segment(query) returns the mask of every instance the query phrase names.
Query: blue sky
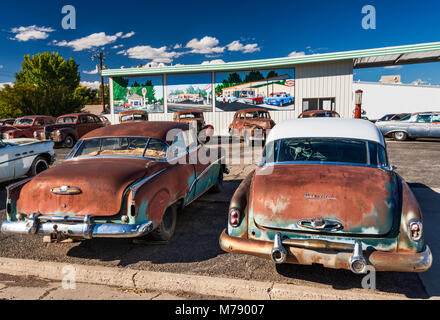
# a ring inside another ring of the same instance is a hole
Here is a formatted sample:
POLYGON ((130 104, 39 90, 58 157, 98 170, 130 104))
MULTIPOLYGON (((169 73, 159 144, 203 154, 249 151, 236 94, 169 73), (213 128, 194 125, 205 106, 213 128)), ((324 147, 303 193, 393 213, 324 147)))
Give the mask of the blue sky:
MULTIPOLYGON (((98 74, 93 74, 96 64, 90 59, 92 52, 103 49, 109 53, 105 63, 109 68, 132 67, 141 63, 192 64, 221 60, 226 62, 281 57, 287 56, 293 52, 308 54, 440 41, 439 1, 344 0, 320 1, 315 0, 301 1, 294 0, 286 1, 235 0, 211 1, 113 1, 53 0, 37 1, 23 0, 19 1, 3 0, 0 15, 0 83, 13 81, 15 72, 19 70, 24 55, 47 51, 59 51, 64 58, 72 57, 80 64, 81 80, 91 82, 99 80, 98 74), (76 30, 64 30, 60 24, 64 16, 60 8, 69 4, 76 8, 76 30), (361 11, 364 5, 373 5, 376 9, 376 30, 364 30, 360 23, 364 16, 361 11)), ((440 63, 406 66, 395 69, 378 68, 355 71, 354 80, 377 81, 382 74, 402 74, 402 82, 409 83, 421 78, 423 82, 440 85, 440 63)))

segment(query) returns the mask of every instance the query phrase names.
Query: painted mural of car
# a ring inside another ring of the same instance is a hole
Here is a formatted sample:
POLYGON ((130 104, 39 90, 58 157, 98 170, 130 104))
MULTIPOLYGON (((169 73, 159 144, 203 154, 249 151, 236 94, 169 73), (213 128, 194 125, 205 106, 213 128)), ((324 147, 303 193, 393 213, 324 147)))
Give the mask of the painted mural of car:
POLYGON ((375 123, 376 125, 385 137, 392 137, 398 141, 402 141, 415 138, 440 138, 440 112, 421 112, 409 115, 398 120, 384 121, 379 121, 375 123))
POLYGON ((256 96, 248 95, 239 99, 239 101, 243 103, 248 104, 254 105, 261 104, 263 103, 264 97, 262 96, 256 96))
POLYGON ((16 179, 26 175, 30 176, 34 176, 48 169, 55 159, 55 154, 53 148, 53 142, 49 141, 42 142, 35 139, 21 138, 19 139, 14 139, 4 140, 0 139, 0 183, 16 179))
POLYGON ((290 104, 294 103, 294 99, 290 94, 284 93, 274 93, 269 97, 265 98, 263 101, 265 104, 278 106, 280 107, 284 107, 282 106, 290 104))
POLYGON ((422 214, 418 203, 409 186, 388 162, 386 146, 383 136, 372 122, 353 119, 323 118, 311 118, 286 121, 272 129, 267 140, 262 163, 240 185, 230 203, 228 228, 220 236, 220 246, 224 251, 252 255, 272 260, 276 264, 289 263, 306 265, 319 264, 329 268, 346 269, 358 274, 365 273, 371 265, 377 271, 423 272, 430 268, 433 257, 428 246, 424 243, 422 214))
POLYGON ((217 102, 230 103, 236 102, 238 99, 237 97, 233 96, 226 96, 222 95, 216 98, 216 100, 217 102))
POLYGON ((227 170, 221 160, 221 152, 216 153, 191 140, 188 124, 171 122, 135 122, 109 126, 90 132, 78 142, 65 161, 33 178, 19 182, 8 187, 7 206, 7 220, 1 225, 1 231, 7 233, 36 234, 50 234, 52 239, 59 241, 68 238, 90 239, 95 238, 134 238, 149 235, 153 240, 164 241, 170 240, 176 228, 177 211, 181 210, 209 190, 221 192, 223 184, 223 175, 227 170), (203 161, 199 161, 199 155, 205 151, 203 161), (188 157, 194 157, 197 161, 187 161, 188 157))

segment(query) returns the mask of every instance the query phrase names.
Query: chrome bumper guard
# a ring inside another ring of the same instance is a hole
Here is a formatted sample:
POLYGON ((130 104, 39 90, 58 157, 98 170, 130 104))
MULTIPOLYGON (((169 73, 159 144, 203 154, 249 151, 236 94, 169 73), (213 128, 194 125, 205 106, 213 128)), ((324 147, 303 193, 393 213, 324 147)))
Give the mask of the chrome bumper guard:
POLYGON ((32 213, 27 222, 16 222, 4 221, 1 226, 1 232, 6 233, 31 234, 52 234, 55 232, 59 232, 64 236, 68 238, 82 238, 86 239, 99 238, 134 238, 143 236, 153 231, 153 222, 151 221, 141 224, 136 225, 122 224, 100 224, 94 223, 93 219, 89 216, 81 217, 55 216, 37 216, 32 213))

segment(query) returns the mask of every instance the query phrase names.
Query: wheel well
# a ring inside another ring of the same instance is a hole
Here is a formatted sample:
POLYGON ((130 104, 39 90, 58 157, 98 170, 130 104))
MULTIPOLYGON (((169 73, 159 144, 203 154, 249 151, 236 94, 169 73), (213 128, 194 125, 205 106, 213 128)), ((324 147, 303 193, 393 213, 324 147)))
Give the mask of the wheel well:
POLYGON ((47 160, 49 165, 50 165, 51 159, 51 158, 50 154, 46 153, 44 153, 37 156, 38 159, 38 156, 45 158, 45 160, 47 160))

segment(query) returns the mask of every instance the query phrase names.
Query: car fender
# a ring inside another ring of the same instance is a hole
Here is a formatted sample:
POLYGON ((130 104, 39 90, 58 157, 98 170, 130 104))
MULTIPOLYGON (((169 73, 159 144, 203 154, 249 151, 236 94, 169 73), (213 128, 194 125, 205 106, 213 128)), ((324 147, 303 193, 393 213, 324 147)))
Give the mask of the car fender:
MULTIPOLYGON (((240 222, 236 228, 232 228, 229 224, 228 226, 228 235, 241 238, 248 238, 248 202, 250 189, 253 179, 255 173, 255 169, 244 179, 235 192, 232 198, 231 198, 229 210, 236 209, 240 211, 240 222)), ((228 214, 229 217, 229 211, 228 214)))

